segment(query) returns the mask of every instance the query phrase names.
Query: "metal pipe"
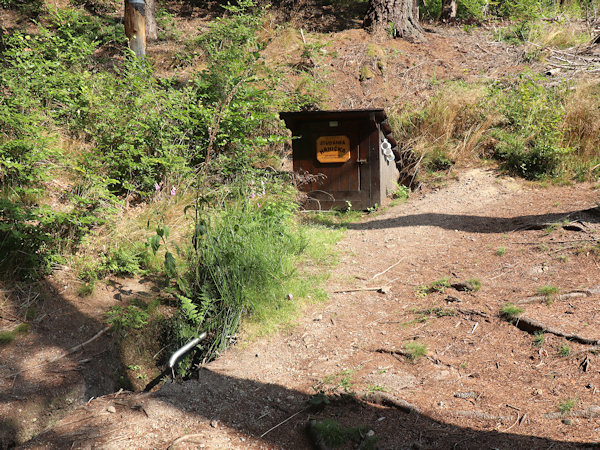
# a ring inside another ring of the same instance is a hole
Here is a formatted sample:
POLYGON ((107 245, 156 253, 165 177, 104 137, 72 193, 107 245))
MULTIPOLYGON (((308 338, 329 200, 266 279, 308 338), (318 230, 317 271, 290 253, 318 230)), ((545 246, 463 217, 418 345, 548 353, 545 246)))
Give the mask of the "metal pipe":
POLYGON ((169 360, 168 364, 171 369, 173 369, 178 359, 193 348, 202 340, 207 336, 207 332, 203 332, 199 337, 194 339, 186 344, 175 352, 172 355, 169 360))

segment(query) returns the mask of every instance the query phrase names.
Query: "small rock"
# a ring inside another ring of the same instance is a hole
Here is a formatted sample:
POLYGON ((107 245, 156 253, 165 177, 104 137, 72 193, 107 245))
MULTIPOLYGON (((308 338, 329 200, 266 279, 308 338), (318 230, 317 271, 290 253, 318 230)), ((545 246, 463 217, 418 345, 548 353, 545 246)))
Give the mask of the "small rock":
POLYGON ((115 407, 111 405, 106 408, 107 413, 108 412, 111 413, 115 413, 116 411, 115 407))
POLYGON ((218 421, 216 420, 211 420, 210 422, 210 426, 214 428, 216 428, 218 425, 218 421))
POLYGON ((573 424, 573 420, 572 419, 564 418, 566 419, 562 419, 562 423, 566 425, 571 425, 573 424))
POLYGON ((470 399, 478 397, 476 396, 478 395, 474 392, 472 391, 468 391, 466 392, 459 392, 454 394, 454 397, 464 399, 470 399))
POLYGON ((323 317, 321 314, 319 315, 315 318, 312 320, 316 321, 320 321, 324 318, 323 317))
POLYGON ((462 301, 462 300, 456 297, 448 295, 445 299, 445 301, 450 303, 451 302, 461 303, 462 301))
POLYGON ((369 430, 366 435, 367 437, 371 437, 375 435, 375 432, 373 430, 369 430))
POLYGON ((37 420, 38 419, 34 417, 32 420, 32 422, 36 422, 37 420))

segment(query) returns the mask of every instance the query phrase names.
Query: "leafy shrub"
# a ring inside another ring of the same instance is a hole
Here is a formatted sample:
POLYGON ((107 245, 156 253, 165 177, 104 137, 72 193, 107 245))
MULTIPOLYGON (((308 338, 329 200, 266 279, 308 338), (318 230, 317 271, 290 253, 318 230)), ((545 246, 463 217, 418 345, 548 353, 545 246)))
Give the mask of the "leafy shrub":
POLYGON ((2 254, 0 265, 5 269, 32 276, 47 272, 61 251, 74 248, 88 229, 104 222, 100 212, 105 205, 96 200, 89 201, 79 193, 65 193, 65 197, 74 202, 71 206, 58 211, 42 204, 43 182, 51 177, 61 158, 53 144, 54 139, 46 130, 51 129, 53 121, 64 121, 75 115, 74 110, 79 103, 80 81, 77 74, 85 65, 94 49, 94 43, 88 38, 66 32, 68 26, 58 13, 50 14, 49 29, 41 26, 37 35, 15 31, 1 35, 0 83, 3 87, 0 97, 0 249, 2 254))
POLYGON ((563 170, 562 164, 572 149, 563 146, 561 127, 564 115, 563 97, 557 88, 548 88, 543 85, 544 77, 530 73, 524 73, 516 86, 507 92, 503 91, 497 94, 500 110, 507 122, 502 129, 496 130, 495 135, 499 142, 496 147, 496 156, 503 161, 504 167, 508 170, 529 179, 540 179, 549 176, 558 176, 563 170))
POLYGON ((368 430, 367 427, 345 427, 335 420, 331 419, 324 419, 320 421, 313 420, 309 425, 308 432, 314 442, 320 443, 322 447, 332 448, 337 447, 341 447, 350 442, 362 444, 363 448, 374 448, 377 440, 375 436, 367 435, 368 430))
POLYGON ((546 338, 544 332, 540 331, 534 334, 533 345, 536 346, 541 347, 545 342, 546 338))
POLYGON ((207 69, 197 74, 193 80, 191 93, 194 104, 201 104, 203 109, 192 112, 192 135, 198 142, 199 151, 194 154, 193 163, 210 162, 211 168, 230 180, 234 174, 260 163, 264 164, 272 152, 268 145, 283 141, 283 133, 277 115, 284 101, 276 95, 277 75, 270 74, 259 53, 263 46, 257 36, 262 20, 262 10, 253 11, 254 3, 250 0, 243 0, 236 6, 226 6, 230 16, 219 18, 212 23, 210 30, 199 38, 197 43, 203 50, 208 63, 207 69))
POLYGON ((107 272, 117 275, 134 275, 139 273, 142 269, 147 258, 147 249, 142 242, 129 246, 122 245, 108 252, 105 258, 103 266, 107 272))
POLYGON ((140 329, 148 323, 149 315, 146 311, 135 305, 130 305, 126 307, 116 306, 111 307, 109 311, 105 315, 107 322, 112 326, 118 330, 140 329))

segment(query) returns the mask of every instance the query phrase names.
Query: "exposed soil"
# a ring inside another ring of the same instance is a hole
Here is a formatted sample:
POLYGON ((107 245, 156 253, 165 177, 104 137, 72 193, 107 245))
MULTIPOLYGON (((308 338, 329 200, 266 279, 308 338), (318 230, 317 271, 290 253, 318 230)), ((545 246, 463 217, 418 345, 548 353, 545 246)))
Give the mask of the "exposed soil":
MULTIPOLYGON (((585 346, 546 333, 544 343, 536 345, 533 337, 499 316, 502 305, 535 295, 540 286, 555 286, 562 292, 591 288, 600 284, 600 269, 592 245, 597 238, 600 216, 594 208, 598 195, 591 185, 540 187, 495 174, 492 170, 472 169, 460 173, 456 181, 352 225, 340 245, 341 260, 327 287, 332 296, 326 304, 313 305, 293 329, 231 350, 198 372, 198 379, 180 383, 167 383, 157 392, 149 394, 118 393, 95 399, 80 407, 27 444, 27 448, 67 447, 84 448, 165 448, 181 435, 194 434, 176 448, 310 448, 305 429, 310 419, 331 418, 347 426, 363 426, 376 433, 379 448, 577 448, 596 445, 600 421, 597 388, 600 384, 598 357, 585 346), (329 394, 383 392, 385 397, 399 403, 402 409, 339 396, 319 411, 306 410, 307 400, 320 389, 329 394), (472 292, 446 288, 444 292, 427 292, 422 287, 446 277, 454 284, 476 278, 482 288, 472 292), (405 343, 415 340, 426 344, 427 354, 413 361, 403 355, 405 343), (577 223, 586 231, 570 231, 560 226, 541 229, 547 223, 577 223), (573 411, 554 415, 565 400, 574 400, 573 411), (385 287, 383 291, 349 291, 367 287, 385 287), (264 432, 298 412, 295 416, 264 436, 264 432), (571 357, 562 357, 558 351, 568 345, 571 357), (579 366, 587 357, 588 367, 579 366)), ((583 297, 522 305, 526 314, 555 328, 600 339, 598 293, 583 297)))

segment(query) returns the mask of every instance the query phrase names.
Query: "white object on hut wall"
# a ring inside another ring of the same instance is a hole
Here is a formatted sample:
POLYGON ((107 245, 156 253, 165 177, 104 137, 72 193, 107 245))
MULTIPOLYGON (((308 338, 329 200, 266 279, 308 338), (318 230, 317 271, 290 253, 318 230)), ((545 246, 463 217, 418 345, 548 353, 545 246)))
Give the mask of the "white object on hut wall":
POLYGON ((395 159, 394 156, 391 145, 387 139, 385 139, 381 142, 380 147, 381 148, 383 155, 384 155, 387 162, 391 162, 395 159))

